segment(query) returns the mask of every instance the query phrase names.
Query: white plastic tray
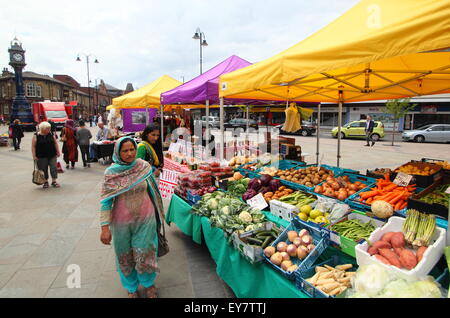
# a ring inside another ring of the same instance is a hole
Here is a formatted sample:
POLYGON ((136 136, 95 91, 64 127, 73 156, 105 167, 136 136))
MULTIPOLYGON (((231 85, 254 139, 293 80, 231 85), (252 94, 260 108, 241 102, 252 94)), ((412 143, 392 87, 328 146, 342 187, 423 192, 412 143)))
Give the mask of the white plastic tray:
MULTIPOLYGON (((382 265, 386 268, 394 271, 402 277, 407 280, 422 278, 428 275, 444 253, 445 244, 446 230, 438 227, 437 226, 434 235, 432 239, 432 243, 425 252, 422 259, 413 270, 400 269, 394 266, 385 264, 378 260, 367 252, 368 246, 367 242, 357 245, 355 248, 357 262, 359 266, 372 264, 374 263, 382 265)), ((403 222, 407 219, 399 217, 391 217, 384 226, 375 230, 371 235, 369 239, 372 242, 379 241, 386 232, 398 232, 402 231, 403 222)))

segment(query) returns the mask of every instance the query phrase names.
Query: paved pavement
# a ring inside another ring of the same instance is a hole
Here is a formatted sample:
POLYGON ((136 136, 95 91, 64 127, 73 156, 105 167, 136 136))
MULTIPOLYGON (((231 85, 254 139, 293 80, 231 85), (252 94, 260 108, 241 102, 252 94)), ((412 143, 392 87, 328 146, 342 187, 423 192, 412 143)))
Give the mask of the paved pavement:
MULTIPOLYGON (((10 148, 0 147, 0 170, 2 174, 0 181, 0 259, 0 298, 5 297, 56 297, 123 298, 128 296, 119 282, 119 276, 115 269, 115 258, 112 248, 101 244, 99 239, 100 229, 97 215, 102 177, 105 166, 95 162, 90 169, 82 167, 81 157, 74 170, 69 170, 59 175, 60 189, 43 189, 31 183, 31 174, 33 167, 31 156, 31 133, 26 133, 20 151, 15 151, 10 148), (78 264, 81 270, 81 288, 68 289, 66 283, 69 276, 67 269, 70 264, 78 264)), ((161 298, 231 298, 235 295, 216 274, 215 265, 206 246, 194 243, 191 238, 185 235, 174 224, 166 229, 170 246, 170 253, 160 259, 161 272, 156 282, 161 298)), ((6 127, 0 126, 0 133, 6 132, 6 127)), ((166 209, 170 202, 164 202, 166 209)), ((96 128, 92 128, 92 133, 96 132, 96 128)))
MULTIPOLYGON (((30 149, 31 133, 26 133, 21 151, 14 151, 10 148, 0 147, 0 190, 0 297, 90 297, 94 298, 109 297, 124 298, 127 294, 121 287, 115 265, 114 253, 111 247, 102 245, 99 240, 100 231, 97 216, 102 175, 105 167, 97 162, 88 170, 79 162, 74 170, 67 171, 59 176, 60 189, 43 189, 31 183, 32 162, 30 149), (70 289, 65 285, 69 275, 66 271, 69 264, 78 264, 81 269, 81 289, 70 289)), ((156 282, 161 297, 202 297, 209 298, 234 297, 232 292, 215 273, 215 264, 205 246, 196 244, 173 224, 168 230, 171 252, 160 260, 161 273, 156 282)), ((342 140, 341 166, 362 171, 376 167, 394 168, 412 159, 418 160, 425 157, 450 159, 450 148, 448 144, 432 144, 398 143, 394 148, 386 141, 380 141, 373 147, 364 147, 364 140, 342 140)), ((323 138, 320 145, 320 151, 324 156, 322 163, 336 165, 336 139, 323 138)), ((309 163, 315 163, 316 137, 295 137, 303 152, 310 153, 306 158, 309 163)), ((0 133, 6 132, 6 126, 0 126, 0 133)))

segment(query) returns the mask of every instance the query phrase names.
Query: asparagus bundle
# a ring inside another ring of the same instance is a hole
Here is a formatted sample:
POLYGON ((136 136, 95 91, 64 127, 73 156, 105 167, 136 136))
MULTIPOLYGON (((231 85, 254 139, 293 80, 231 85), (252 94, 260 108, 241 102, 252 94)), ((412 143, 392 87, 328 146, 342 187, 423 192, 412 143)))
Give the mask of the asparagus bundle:
POLYGON ((407 217, 405 222, 404 222, 402 230, 405 236, 406 242, 416 248, 423 246, 428 246, 430 243, 434 233, 436 225, 436 221, 434 215, 423 214, 413 209, 407 210, 407 217))

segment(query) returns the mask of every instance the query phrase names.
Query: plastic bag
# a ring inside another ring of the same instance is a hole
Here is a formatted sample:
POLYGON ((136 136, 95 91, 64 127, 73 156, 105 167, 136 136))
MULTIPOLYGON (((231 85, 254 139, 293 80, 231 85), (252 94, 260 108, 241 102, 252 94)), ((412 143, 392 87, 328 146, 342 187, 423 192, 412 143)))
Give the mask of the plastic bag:
POLYGON ((350 209, 349 205, 346 204, 336 203, 333 207, 329 217, 330 222, 336 222, 342 218, 348 213, 349 213, 351 209, 350 209))
POLYGON ((311 204, 311 206, 315 209, 322 211, 323 213, 327 213, 331 211, 337 202, 336 200, 322 197, 318 197, 318 200, 311 204))

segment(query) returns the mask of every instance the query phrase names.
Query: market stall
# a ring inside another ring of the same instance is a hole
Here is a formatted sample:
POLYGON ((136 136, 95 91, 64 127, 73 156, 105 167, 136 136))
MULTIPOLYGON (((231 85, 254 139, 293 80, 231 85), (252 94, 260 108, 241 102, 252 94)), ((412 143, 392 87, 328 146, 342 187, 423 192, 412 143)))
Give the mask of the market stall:
POLYGON ((436 187, 450 187, 448 176, 449 162, 434 160, 430 163, 409 162, 389 171, 377 169, 361 176, 357 171, 330 166, 307 165, 302 162, 289 161, 248 163, 236 166, 234 157, 229 166, 235 167, 232 174, 226 173, 225 167, 213 163, 187 167, 188 172, 178 174, 177 189, 173 195, 165 218, 168 224, 174 223, 198 244, 205 243, 217 265, 216 272, 233 290, 237 297, 301 298, 306 297, 372 297, 376 294, 385 297, 440 297, 448 292, 449 276, 444 251, 448 218, 432 214, 426 208, 412 209, 407 208, 415 193, 419 196, 423 190, 415 185, 420 181, 432 191, 436 187), (377 291, 369 295, 353 284, 354 280, 367 281, 370 271, 379 273, 381 277, 389 277, 377 291), (406 181, 399 176, 405 170, 411 177, 406 181), (381 196, 376 201, 384 204, 366 201, 376 195, 381 196), (391 289, 391 284, 402 288, 391 289), (407 204, 397 204, 403 199, 407 204))

